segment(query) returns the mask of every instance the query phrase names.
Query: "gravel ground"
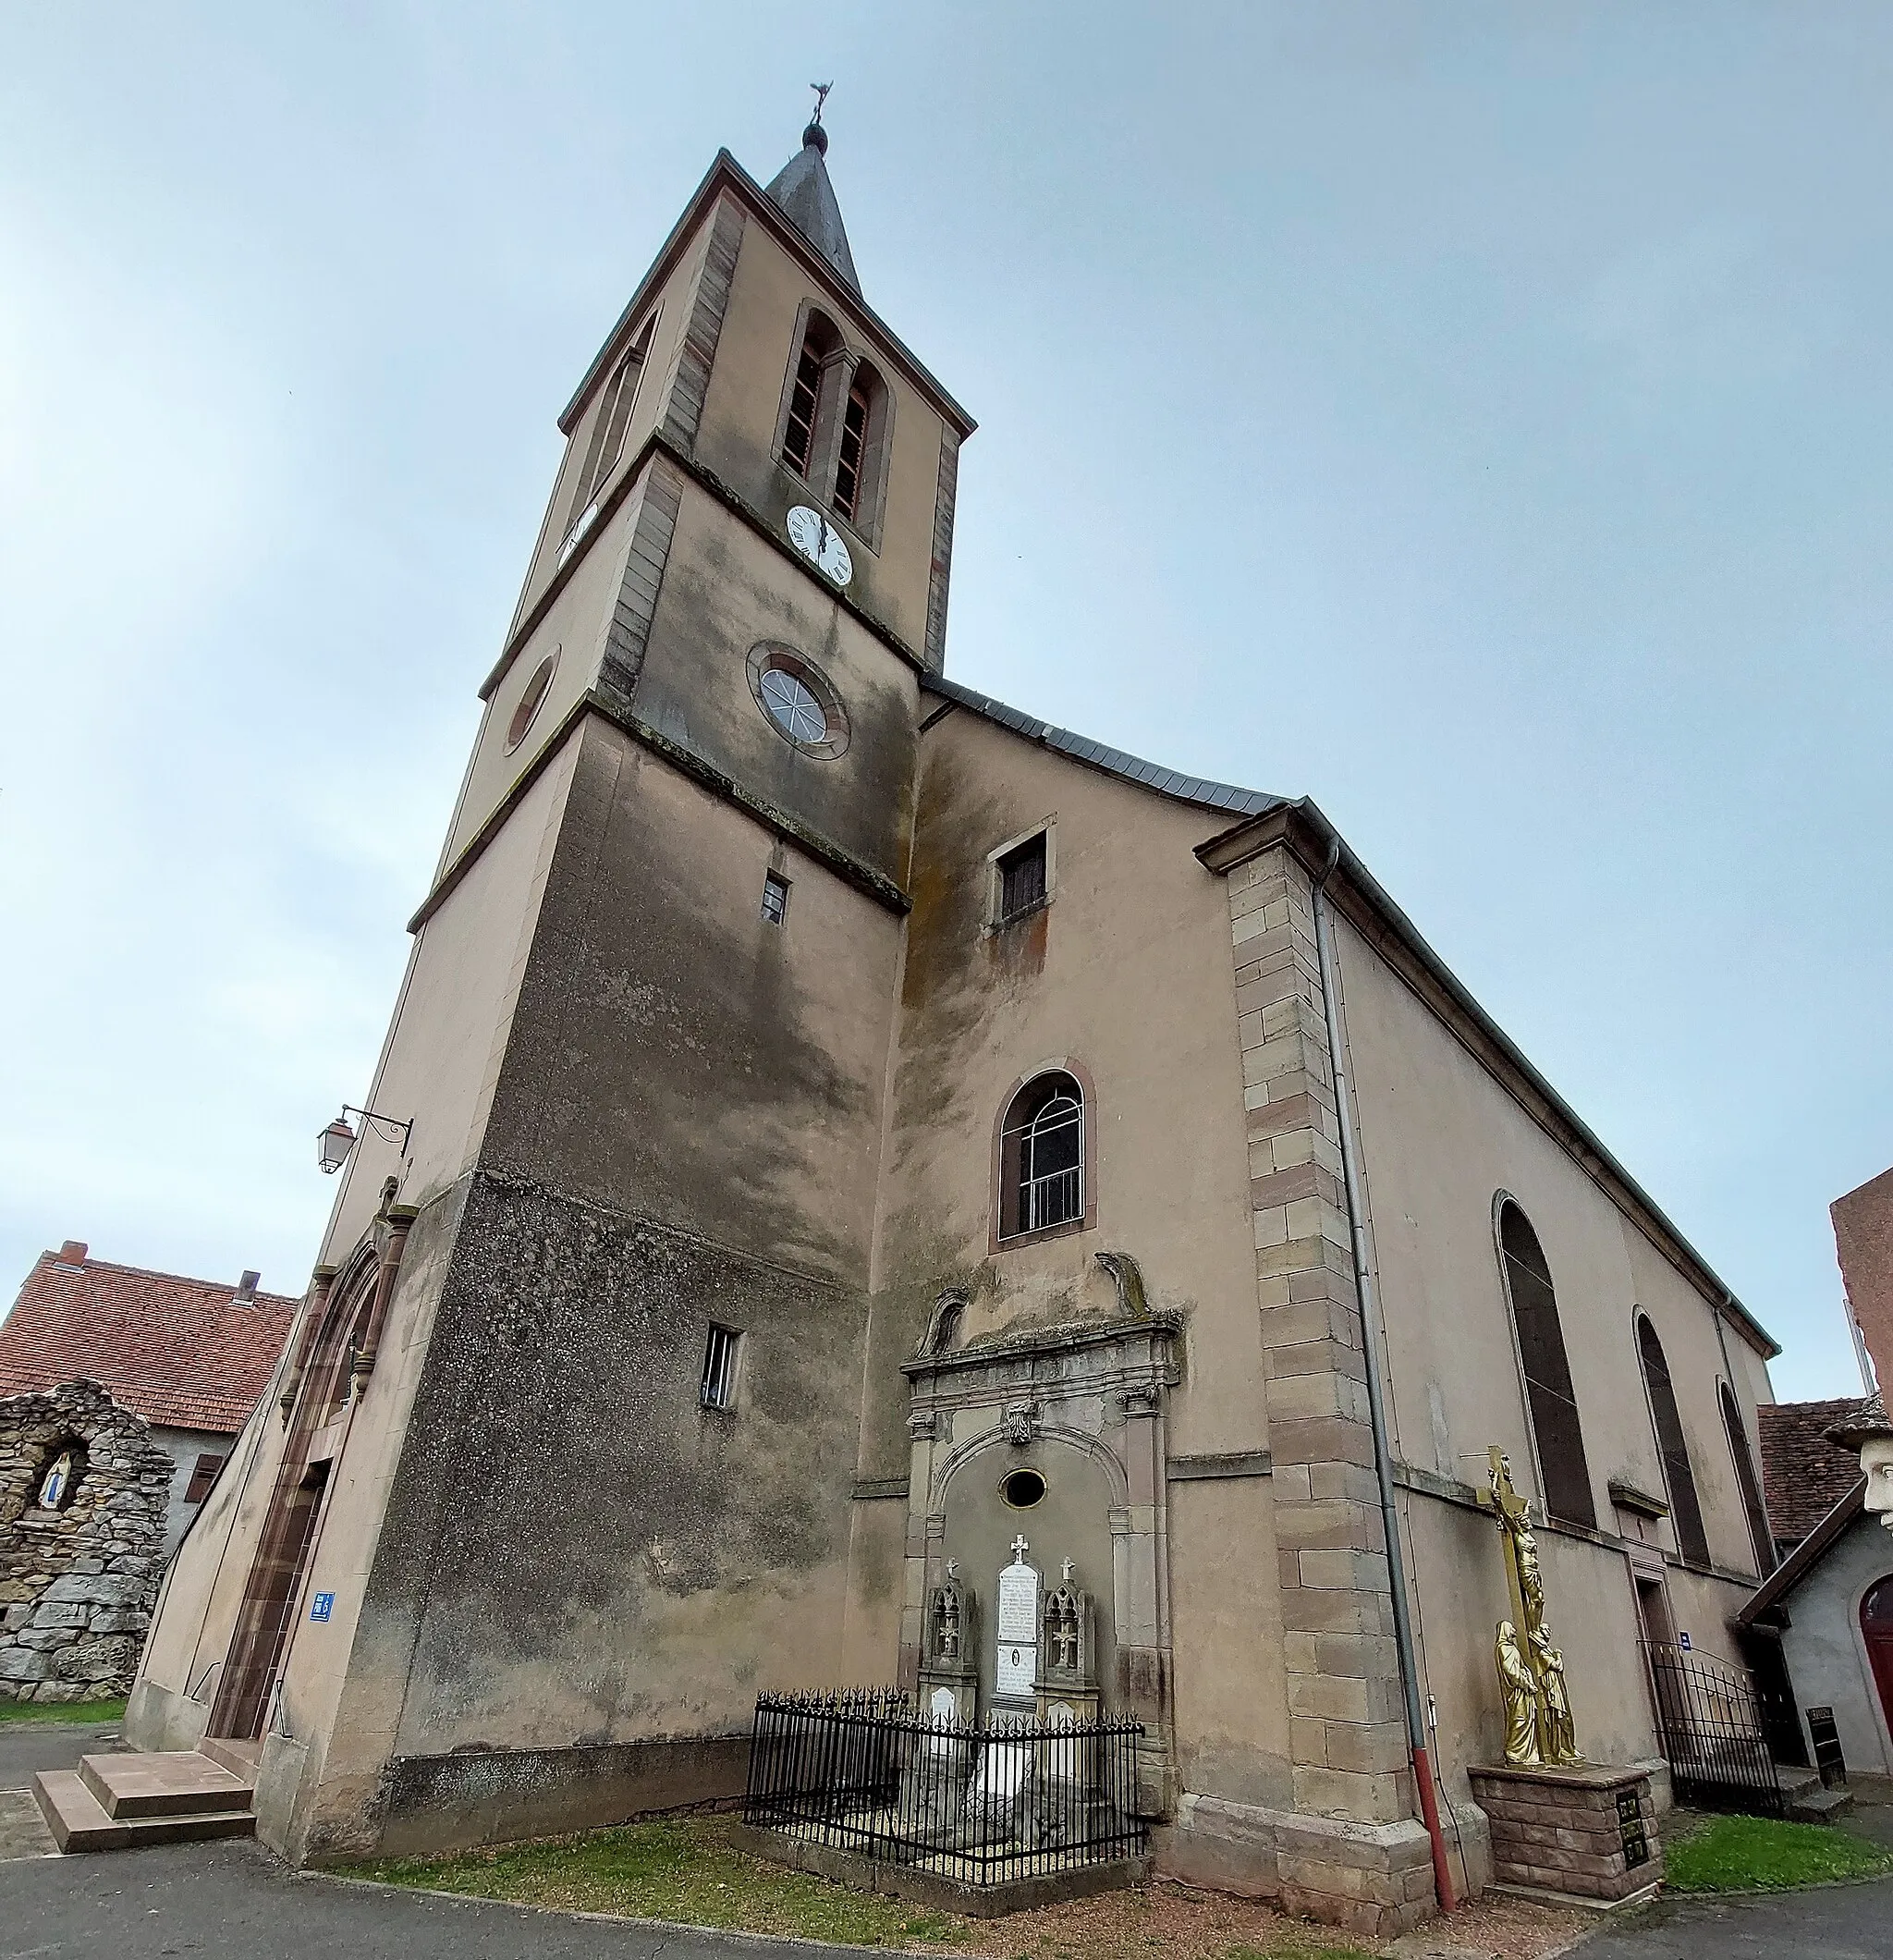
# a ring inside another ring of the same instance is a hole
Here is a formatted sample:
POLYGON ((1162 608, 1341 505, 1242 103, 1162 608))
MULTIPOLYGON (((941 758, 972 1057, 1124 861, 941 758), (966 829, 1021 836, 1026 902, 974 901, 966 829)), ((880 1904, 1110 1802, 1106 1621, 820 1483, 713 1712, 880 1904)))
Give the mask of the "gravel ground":
POLYGON ((1472 1954, 1492 1960, 1546 1960, 1596 1922, 1589 1914, 1547 1909, 1520 1900, 1487 1898, 1400 1942, 1377 1942, 1287 1917, 1262 1904, 1160 1880, 1146 1887, 1007 1916, 1003 1920, 973 1923, 970 1935, 955 1937, 956 1946, 998 1960, 1224 1960, 1234 1947, 1286 1954, 1337 1947, 1417 1960, 1430 1953, 1472 1954))

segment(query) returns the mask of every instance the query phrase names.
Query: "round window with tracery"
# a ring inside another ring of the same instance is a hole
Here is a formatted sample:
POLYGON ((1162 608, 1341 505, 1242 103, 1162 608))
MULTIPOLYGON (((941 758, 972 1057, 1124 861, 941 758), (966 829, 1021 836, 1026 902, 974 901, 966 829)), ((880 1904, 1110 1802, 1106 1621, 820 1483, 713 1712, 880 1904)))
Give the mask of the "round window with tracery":
POLYGON ((847 714, 832 685, 820 669, 793 648, 765 641, 751 650, 748 665, 752 693, 776 733, 799 752, 818 759, 832 759, 845 752, 850 736, 847 714))

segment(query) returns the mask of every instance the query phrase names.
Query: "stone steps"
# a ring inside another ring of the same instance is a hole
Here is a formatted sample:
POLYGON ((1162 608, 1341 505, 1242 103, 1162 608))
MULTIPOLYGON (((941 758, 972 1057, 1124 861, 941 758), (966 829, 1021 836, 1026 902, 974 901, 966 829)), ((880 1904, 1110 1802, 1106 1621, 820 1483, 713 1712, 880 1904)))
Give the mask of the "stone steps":
MULTIPOLYGON (((62 1853, 122 1849, 143 1844, 254 1834, 253 1768, 238 1770, 209 1754, 193 1751, 83 1756, 77 1770, 43 1770, 34 1777, 33 1795, 62 1853)), ((242 1763, 244 1745, 223 1746, 242 1763)))
POLYGON ((1851 1812, 1855 1804, 1852 1793, 1846 1789, 1827 1789, 1817 1782, 1812 1790, 1789 1795, 1784 1812, 1789 1820, 1813 1823, 1830 1823, 1851 1812))
POLYGON ((199 1753, 254 1785, 262 1750, 261 1742, 207 1738, 199 1745, 199 1753))

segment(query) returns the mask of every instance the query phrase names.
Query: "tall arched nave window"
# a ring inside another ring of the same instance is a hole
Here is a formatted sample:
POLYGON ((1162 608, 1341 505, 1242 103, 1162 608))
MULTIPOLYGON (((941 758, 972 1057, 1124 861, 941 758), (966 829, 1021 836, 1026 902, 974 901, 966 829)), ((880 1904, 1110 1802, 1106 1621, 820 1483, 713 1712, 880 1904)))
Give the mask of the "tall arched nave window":
POLYGON ((1498 1224, 1500 1261, 1514 1323, 1542 1484, 1542 1497, 1549 1517, 1595 1529, 1595 1510, 1578 1409, 1549 1267, 1533 1226, 1516 1202, 1508 1198, 1501 1203, 1498 1224))
POLYGON ((1702 1510, 1672 1380, 1661 1342, 1648 1317, 1640 1314, 1637 1318, 1637 1341, 1668 1494, 1679 1549, 1687 1562, 1708 1565, 1709 1552, 1702 1510))

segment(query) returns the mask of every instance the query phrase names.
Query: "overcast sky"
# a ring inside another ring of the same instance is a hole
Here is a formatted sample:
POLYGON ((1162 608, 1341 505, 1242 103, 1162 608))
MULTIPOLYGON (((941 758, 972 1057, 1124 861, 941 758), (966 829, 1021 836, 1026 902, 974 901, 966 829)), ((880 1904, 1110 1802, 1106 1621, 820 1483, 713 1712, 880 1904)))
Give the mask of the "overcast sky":
POLYGON ((68 1235, 104 1257, 301 1291, 335 1187, 313 1168, 315 1131, 365 1086, 506 622, 561 448, 554 419, 720 143, 766 180, 796 148, 812 80, 833 80, 830 164, 867 297, 983 424, 963 458, 947 671, 1024 708, 1182 769, 1318 801, 1440 952, 1788 1348, 1774 1372, 1782 1396, 1855 1391, 1826 1207, 1893 1159, 1888 1030, 1893 386, 1887 349, 1893 8, 1839 4, 988 6, 117 5, 0 4, 0 1294, 68 1235))

